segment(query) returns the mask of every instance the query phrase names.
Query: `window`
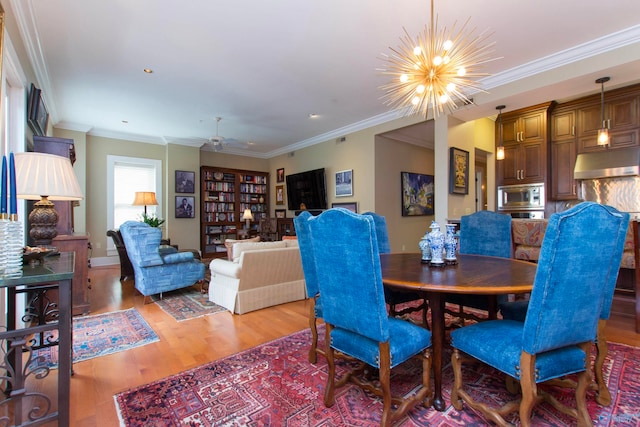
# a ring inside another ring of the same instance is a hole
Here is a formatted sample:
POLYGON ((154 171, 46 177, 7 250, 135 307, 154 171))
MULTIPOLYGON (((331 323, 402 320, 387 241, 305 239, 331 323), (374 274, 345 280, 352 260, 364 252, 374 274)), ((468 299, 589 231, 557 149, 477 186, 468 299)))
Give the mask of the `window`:
MULTIPOLYGON (((162 201, 162 183, 161 179, 162 173, 162 162, 158 160, 108 155, 107 160, 107 177, 108 181, 107 196, 107 225, 108 229, 115 229, 128 220, 140 220, 145 207, 131 205, 137 191, 152 191, 156 193, 156 198, 159 204, 158 206, 147 206, 147 213, 160 216, 162 201)), ((107 242, 107 255, 113 255, 118 254, 111 238, 107 242)))

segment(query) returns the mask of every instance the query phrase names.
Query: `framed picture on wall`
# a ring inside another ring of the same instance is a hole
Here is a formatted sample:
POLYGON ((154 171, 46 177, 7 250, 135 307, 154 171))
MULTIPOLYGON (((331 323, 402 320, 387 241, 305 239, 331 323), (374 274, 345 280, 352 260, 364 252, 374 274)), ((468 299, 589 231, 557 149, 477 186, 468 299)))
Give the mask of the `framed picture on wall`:
POLYGON ((284 205, 284 185, 279 185, 277 186, 276 187, 276 205, 284 205))
POLYGON ((276 218, 286 218, 286 210, 284 209, 276 209, 275 212, 276 218))
POLYGON ((335 196, 338 197, 353 196, 353 170, 343 170, 345 171, 336 172, 335 177, 335 196))
POLYGON ((470 152, 453 147, 450 148, 449 187, 449 194, 468 194, 469 170, 469 153, 470 152))
POLYGON ((401 172, 402 209, 402 216, 415 216, 434 215, 434 176, 425 174, 406 172, 401 172))
POLYGON ((281 183, 285 181, 285 170, 284 168, 280 168, 278 169, 277 170, 277 183, 281 183))
POLYGON ((355 213, 357 213, 357 202, 350 202, 346 203, 332 203, 332 208, 340 207, 351 211, 355 213))
POLYGON ((175 170, 175 193, 195 193, 195 172, 191 171, 185 171, 175 170))
POLYGON ((175 215, 176 218, 194 218, 195 216, 194 204, 195 200, 194 197, 188 196, 176 196, 175 199, 176 204, 175 215))

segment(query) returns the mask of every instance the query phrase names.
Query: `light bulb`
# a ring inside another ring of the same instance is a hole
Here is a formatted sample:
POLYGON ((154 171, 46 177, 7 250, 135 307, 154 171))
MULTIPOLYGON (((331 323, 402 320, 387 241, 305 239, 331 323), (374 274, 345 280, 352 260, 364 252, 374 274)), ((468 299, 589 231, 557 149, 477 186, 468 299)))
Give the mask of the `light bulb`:
POLYGON ((442 57, 438 55, 433 58, 433 64, 436 66, 438 66, 442 64, 442 57))
POLYGON ((457 72, 458 76, 462 77, 466 75, 466 71, 465 67, 460 67, 457 72))
POLYGON ((600 145, 604 145, 602 146, 608 145, 609 141, 609 133, 607 128, 603 128, 599 130, 598 129, 598 133, 597 144, 600 145))
POLYGON ((425 89, 425 86, 421 84, 417 86, 416 91, 419 95, 420 94, 424 93, 425 89))
POLYGON ((443 49, 446 51, 448 51, 452 48, 453 44, 454 43, 450 40, 446 40, 443 45, 443 49))
POLYGON ((402 83, 406 83, 409 79, 408 75, 406 74, 402 74, 400 77, 400 82, 402 83))
POLYGON ((412 103, 414 106, 419 104, 420 102, 420 98, 417 96, 416 96, 412 99, 412 103))
POLYGON ((449 99, 449 96, 447 94, 443 94, 439 96, 439 102, 442 104, 446 103, 449 99))
POLYGON ((449 92, 453 92, 456 88, 456 87, 455 83, 451 82, 447 84, 446 88, 449 92))
POLYGON ((504 148, 503 146, 499 146, 497 149, 496 158, 498 160, 504 160, 505 156, 504 148))
POLYGON ((418 46, 416 46, 413 51, 414 55, 418 56, 419 55, 422 53, 422 49, 418 46))

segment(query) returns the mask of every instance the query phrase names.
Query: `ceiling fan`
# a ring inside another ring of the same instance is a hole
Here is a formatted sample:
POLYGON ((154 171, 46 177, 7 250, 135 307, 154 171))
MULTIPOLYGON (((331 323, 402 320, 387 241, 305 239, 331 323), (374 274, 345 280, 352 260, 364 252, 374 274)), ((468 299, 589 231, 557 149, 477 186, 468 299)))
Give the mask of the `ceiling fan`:
POLYGON ((208 138, 167 138, 175 142, 186 145, 197 146, 201 148, 208 146, 213 148, 213 150, 217 152, 221 151, 226 147, 240 148, 245 149, 249 147, 249 143, 231 138, 226 138, 223 136, 219 135, 219 124, 222 119, 221 117, 215 117, 216 123, 216 134, 208 138))

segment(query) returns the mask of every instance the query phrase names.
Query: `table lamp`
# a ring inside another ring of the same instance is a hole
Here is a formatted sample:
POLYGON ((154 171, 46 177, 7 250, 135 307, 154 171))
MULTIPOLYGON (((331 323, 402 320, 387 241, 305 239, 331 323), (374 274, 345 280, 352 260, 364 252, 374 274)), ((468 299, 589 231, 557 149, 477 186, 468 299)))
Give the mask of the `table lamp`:
POLYGON ((251 209, 245 209, 240 220, 245 221, 247 233, 247 238, 249 234, 250 222, 251 221, 255 220, 254 219, 251 209))
POLYGON ((152 205, 150 206, 159 205, 156 199, 155 192, 136 192, 134 200, 132 205, 137 206, 144 206, 144 215, 147 216, 147 205, 152 205))
POLYGON ((78 201, 84 198, 71 163, 68 158, 51 154, 33 152, 15 153, 16 190, 17 198, 29 200, 39 200, 34 206, 28 217, 30 225, 29 235, 38 246, 49 246, 53 238, 57 236, 58 232, 56 228, 59 217, 51 200, 58 201, 78 201))

